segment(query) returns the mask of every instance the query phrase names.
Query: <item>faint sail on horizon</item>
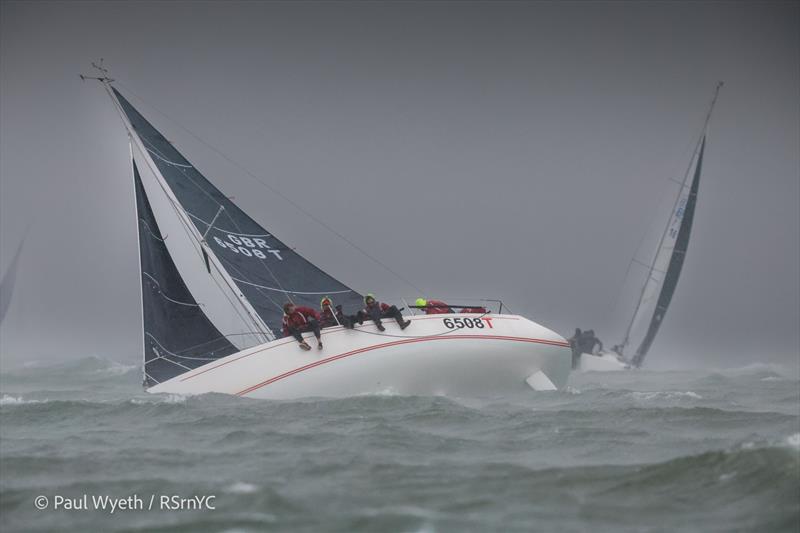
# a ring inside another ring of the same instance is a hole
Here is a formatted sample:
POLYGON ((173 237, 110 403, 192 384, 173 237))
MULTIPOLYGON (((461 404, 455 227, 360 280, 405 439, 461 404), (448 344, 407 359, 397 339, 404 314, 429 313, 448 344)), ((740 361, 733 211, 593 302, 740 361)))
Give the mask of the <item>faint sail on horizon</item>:
POLYGON ((27 234, 27 229, 18 245, 12 261, 0 281, 0 323, 3 322, 10 306, 16 282, 16 276, 19 260, 27 234))

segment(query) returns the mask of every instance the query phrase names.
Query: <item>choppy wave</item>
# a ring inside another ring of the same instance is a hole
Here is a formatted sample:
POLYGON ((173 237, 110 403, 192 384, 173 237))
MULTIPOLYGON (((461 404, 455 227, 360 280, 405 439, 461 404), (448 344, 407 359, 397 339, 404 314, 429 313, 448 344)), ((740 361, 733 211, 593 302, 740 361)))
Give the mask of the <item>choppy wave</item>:
POLYGON ((257 401, 216 394, 190 396, 145 394, 138 366, 93 357, 70 363, 22 367, 0 374, 0 415, 2 422, 0 505, 3 530, 25 529, 247 531, 527 531, 531 529, 575 531, 731 531, 796 531, 800 521, 800 381, 770 366, 752 365, 741 369, 661 373, 644 371, 606 375, 578 375, 565 391, 482 399, 401 396, 391 392, 333 400, 313 399, 283 402, 257 401), (89 513, 65 514, 36 512, 31 502, 38 495, 102 493, 216 494, 214 513, 131 513, 113 517, 89 513))
POLYGON ((0 406, 9 405, 21 405, 33 403, 41 403, 43 400, 27 400, 19 396, 2 395, 0 398, 0 406))
POLYGON ((638 400, 655 401, 682 399, 687 398, 697 400, 703 400, 702 396, 692 391, 687 391, 683 392, 679 391, 652 391, 644 392, 636 391, 631 393, 634 398, 638 400))

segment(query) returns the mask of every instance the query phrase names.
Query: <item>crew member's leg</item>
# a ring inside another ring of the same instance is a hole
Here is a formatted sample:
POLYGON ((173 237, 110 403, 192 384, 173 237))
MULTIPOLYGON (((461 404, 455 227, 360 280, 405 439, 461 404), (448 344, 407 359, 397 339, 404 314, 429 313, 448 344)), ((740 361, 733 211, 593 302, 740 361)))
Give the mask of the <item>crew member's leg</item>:
POLYGON ((319 322, 313 318, 308 318, 306 327, 308 331, 312 331, 317 339, 318 343, 318 349, 322 349, 323 345, 321 339, 321 335, 319 322))
POLYGON ((382 314, 380 308, 376 305, 372 308, 368 308, 367 310, 369 318, 371 318, 376 325, 377 329, 380 331, 385 331, 385 327, 382 325, 381 314, 382 314))
POLYGON ((354 324, 357 319, 357 317, 350 315, 342 315, 340 318, 342 325, 348 329, 354 329, 354 324))
POLYGON ((579 365, 581 354, 581 350, 574 346, 572 348, 572 367, 573 369, 577 369, 579 365))
POLYGON ((394 318, 400 327, 401 329, 405 329, 411 322, 404 319, 399 309, 395 305, 391 305, 383 314, 383 316, 389 318, 394 318))
POLYGON ((300 347, 304 350, 310 350, 310 346, 305 342, 303 338, 300 330, 295 328, 290 328, 289 331, 292 336, 299 342, 300 347))

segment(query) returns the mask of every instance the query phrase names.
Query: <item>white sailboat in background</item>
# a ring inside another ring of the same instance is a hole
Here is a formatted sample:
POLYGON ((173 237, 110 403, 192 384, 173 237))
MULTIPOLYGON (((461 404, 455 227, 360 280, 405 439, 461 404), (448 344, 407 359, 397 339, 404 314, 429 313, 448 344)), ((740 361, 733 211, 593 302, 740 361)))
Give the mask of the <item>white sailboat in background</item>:
POLYGON ((352 330, 339 326, 322 329, 323 350, 304 352, 293 338, 279 338, 284 301, 316 308, 322 296, 330 296, 349 313, 363 307, 362 295, 316 267, 254 221, 199 172, 169 141, 144 118, 114 86, 103 68, 99 77, 81 77, 99 81, 112 100, 129 135, 138 224, 142 289, 144 385, 149 392, 190 393, 218 392, 248 397, 282 399, 314 396, 335 397, 389 391, 401 394, 479 396, 507 394, 517 388, 553 389, 565 386, 572 365, 568 343, 559 335, 523 317, 509 314, 410 315, 411 325, 404 330, 387 320, 385 332, 379 332, 370 321, 352 330))
POLYGON ((622 341, 609 352, 603 352, 593 356, 587 354, 581 355, 579 369, 586 371, 611 371, 641 367, 661 326, 676 289, 688 249, 698 194, 709 123, 722 83, 721 81, 716 87, 700 136, 674 202, 669 220, 661 235, 651 261, 647 264, 634 259, 634 263, 647 267, 646 276, 622 341), (636 346, 631 357, 626 358, 625 353, 629 346, 636 346))

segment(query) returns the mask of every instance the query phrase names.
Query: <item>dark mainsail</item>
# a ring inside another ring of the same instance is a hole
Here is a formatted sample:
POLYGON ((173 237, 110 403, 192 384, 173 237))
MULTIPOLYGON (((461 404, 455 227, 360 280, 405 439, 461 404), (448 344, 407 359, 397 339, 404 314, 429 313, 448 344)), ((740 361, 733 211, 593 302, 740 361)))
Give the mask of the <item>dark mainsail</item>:
POLYGON ((184 283, 168 251, 144 189, 138 169, 134 162, 133 167, 137 207, 142 289, 143 322, 145 374, 144 383, 147 388, 214 360, 239 351, 209 320, 184 283))
POLYGON ((206 242, 243 295, 274 334, 280 331, 283 313, 282 304, 290 300, 299 305, 318 307, 321 297, 327 295, 347 309, 356 309, 362 305, 361 296, 305 259, 267 231, 246 214, 210 182, 113 87, 114 94, 128 120, 166 183, 200 234, 205 236, 206 242))
POLYGON ((631 361, 632 366, 640 367, 662 323, 676 288, 687 252, 693 221, 701 173, 705 143, 705 135, 702 139, 689 194, 683 209, 682 218, 668 266, 654 311, 645 336, 636 351, 631 361))

